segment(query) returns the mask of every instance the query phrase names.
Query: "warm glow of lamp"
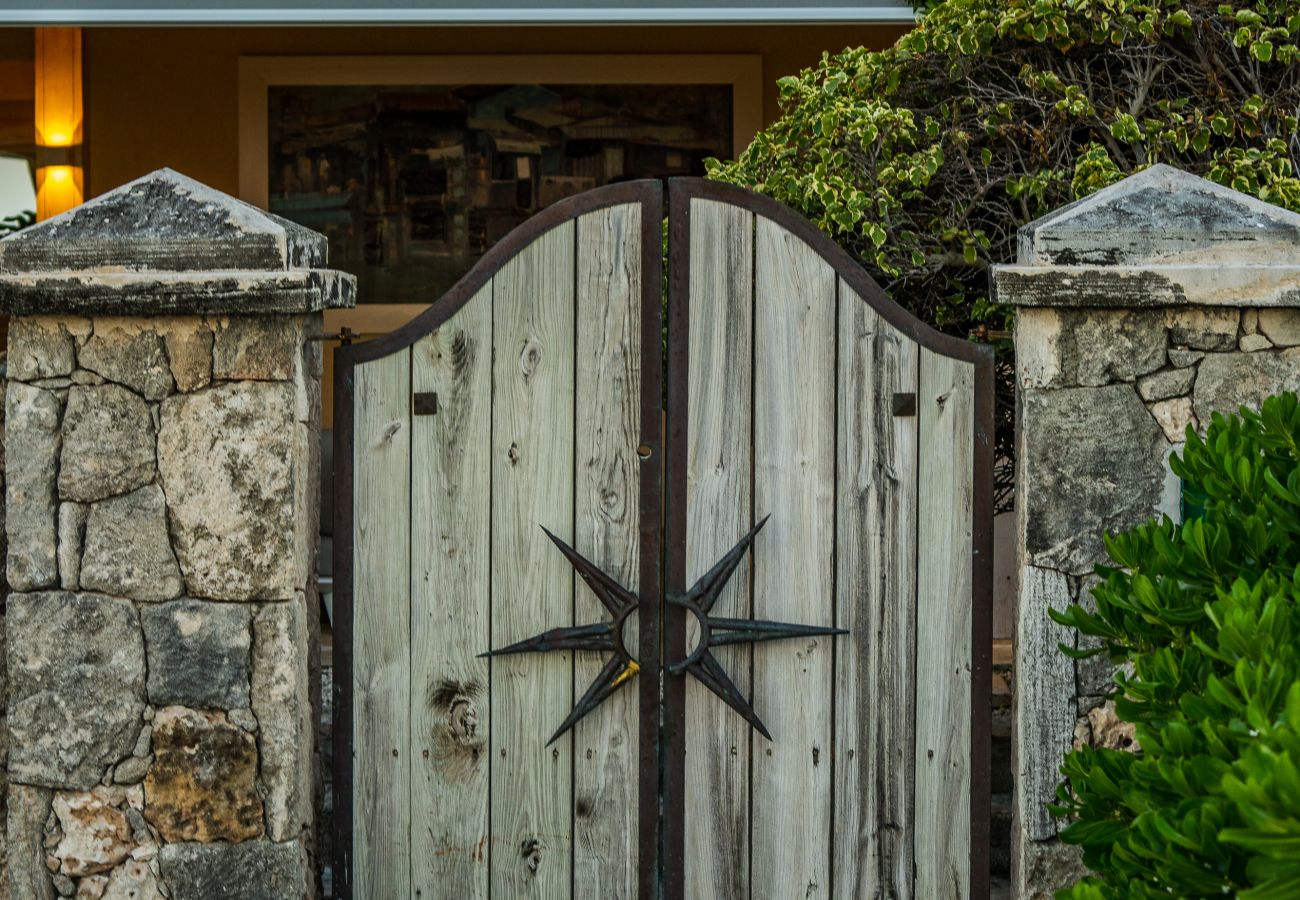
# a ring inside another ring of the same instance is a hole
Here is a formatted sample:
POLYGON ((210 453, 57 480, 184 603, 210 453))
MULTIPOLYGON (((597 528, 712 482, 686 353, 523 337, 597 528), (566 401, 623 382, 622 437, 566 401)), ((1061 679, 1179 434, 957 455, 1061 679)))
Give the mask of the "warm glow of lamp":
POLYGON ((38 219, 47 219, 79 204, 84 200, 83 170, 80 164, 83 124, 82 81, 82 34, 80 28, 51 27, 35 29, 35 135, 38 155, 36 177, 38 219))

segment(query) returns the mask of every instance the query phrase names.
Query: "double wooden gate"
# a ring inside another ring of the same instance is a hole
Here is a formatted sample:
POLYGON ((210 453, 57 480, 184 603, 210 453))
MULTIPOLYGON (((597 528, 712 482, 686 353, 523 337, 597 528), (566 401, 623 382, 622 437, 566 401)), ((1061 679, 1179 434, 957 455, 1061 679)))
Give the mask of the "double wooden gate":
POLYGON ((938 334, 894 305, 850 258, 783 205, 738 189, 686 178, 669 184, 669 290, 663 292, 661 183, 633 182, 595 190, 549 207, 494 248, 460 284, 402 330, 336 354, 335 885, 341 895, 359 898, 627 898, 986 897, 988 886, 992 361, 987 349, 938 334))

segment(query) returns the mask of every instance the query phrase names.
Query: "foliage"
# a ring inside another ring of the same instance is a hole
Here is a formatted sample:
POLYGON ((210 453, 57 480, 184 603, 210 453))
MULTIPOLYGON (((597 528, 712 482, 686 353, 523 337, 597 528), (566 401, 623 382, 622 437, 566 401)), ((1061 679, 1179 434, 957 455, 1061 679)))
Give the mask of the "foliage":
POLYGON ((0 237, 7 236, 30 226, 35 223, 36 219, 35 213, 31 211, 24 211, 17 214, 0 218, 0 237))
POLYGON ((1237 896, 1246 900, 1300 897, 1300 577, 1300 403, 1294 393, 1268 399, 1259 412, 1243 409, 1239 417, 1215 416, 1203 442, 1189 430, 1185 452, 1170 464, 1204 508, 1203 516, 1178 525, 1166 518, 1106 539, 1114 567, 1099 566, 1095 614, 1076 604, 1053 618, 1101 641, 1113 661, 1128 663, 1132 674, 1117 676, 1116 712, 1136 727, 1140 753, 1086 747, 1069 754, 1061 768, 1069 783, 1058 788, 1054 813, 1073 818, 1060 837, 1082 847, 1086 864, 1099 875, 1057 896, 1078 899, 1237 896))
POLYGON ((1017 227, 1154 162, 1170 163, 1286 207, 1300 210, 1296 109, 1300 108, 1300 0, 1219 3, 1208 0, 934 0, 914 4, 925 11, 921 24, 886 51, 846 50, 779 82, 782 113, 733 163, 709 162, 710 177, 755 188, 799 209, 858 257, 899 302, 945 330, 964 335, 983 326, 1005 327, 1008 312, 989 301, 987 267, 1012 260, 1017 227))

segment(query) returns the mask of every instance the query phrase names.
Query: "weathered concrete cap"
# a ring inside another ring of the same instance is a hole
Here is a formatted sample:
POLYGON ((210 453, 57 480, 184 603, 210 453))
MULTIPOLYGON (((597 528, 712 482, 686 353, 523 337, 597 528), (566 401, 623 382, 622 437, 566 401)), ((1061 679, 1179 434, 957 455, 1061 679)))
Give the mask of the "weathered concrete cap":
POLYGON ((110 314, 295 313, 355 305, 355 278, 326 268, 326 237, 304 227, 261 210, 165 167, 58 216, 0 240, 0 312, 15 314, 110 314))
POLYGON ((1066 206, 1023 227, 1019 232, 1018 265, 1119 265, 1149 263, 1176 264, 1207 264, 1212 258, 1236 265, 1268 265, 1290 260, 1300 248, 1300 215, 1167 165, 1157 164, 1116 184, 1066 206))

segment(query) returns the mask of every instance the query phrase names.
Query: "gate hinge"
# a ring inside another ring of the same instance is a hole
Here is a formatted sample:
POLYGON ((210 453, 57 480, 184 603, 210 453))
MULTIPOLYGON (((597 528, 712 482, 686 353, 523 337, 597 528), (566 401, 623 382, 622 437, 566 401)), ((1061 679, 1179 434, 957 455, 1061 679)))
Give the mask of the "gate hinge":
POLYGON ((343 345, 347 346, 352 344, 357 335, 351 327, 344 326, 337 332, 326 332, 308 336, 307 340, 311 342, 338 341, 343 345))
POLYGON ((436 392, 418 392, 413 395, 413 415, 436 415, 438 411, 438 401, 436 392))
POLYGON ((903 392, 893 394, 893 414, 896 416, 915 416, 917 411, 916 394, 911 392, 903 392))

